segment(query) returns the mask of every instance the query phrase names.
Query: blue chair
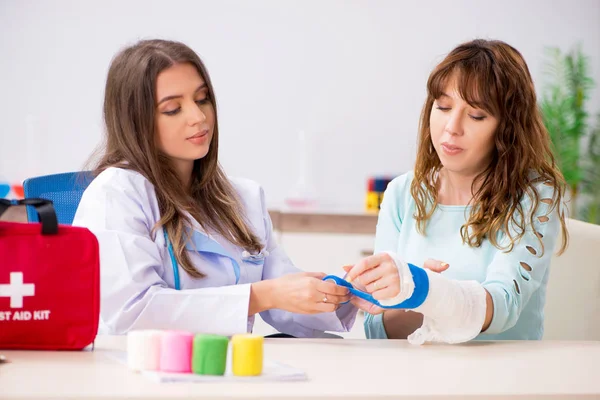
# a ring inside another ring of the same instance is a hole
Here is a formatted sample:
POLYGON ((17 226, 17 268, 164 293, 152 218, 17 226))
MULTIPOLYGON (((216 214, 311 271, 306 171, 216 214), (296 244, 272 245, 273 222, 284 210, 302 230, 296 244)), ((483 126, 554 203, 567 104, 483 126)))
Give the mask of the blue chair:
MULTIPOLYGON (((83 171, 79 172, 64 173, 30 178, 24 181, 23 186, 25 198, 44 198, 53 202, 59 224, 72 224, 77 208, 83 193, 89 184, 93 179, 93 175, 91 171, 83 171)), ((33 207, 27 206, 27 213, 29 222, 39 222, 37 214, 33 207)))

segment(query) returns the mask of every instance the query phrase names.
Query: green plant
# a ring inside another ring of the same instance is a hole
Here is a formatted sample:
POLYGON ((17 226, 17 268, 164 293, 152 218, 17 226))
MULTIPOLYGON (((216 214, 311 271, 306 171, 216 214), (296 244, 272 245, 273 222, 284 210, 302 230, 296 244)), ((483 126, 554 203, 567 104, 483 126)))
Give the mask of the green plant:
POLYGON ((570 192, 571 200, 570 205, 572 217, 594 222, 598 221, 600 209, 600 177, 598 176, 600 167, 600 141, 598 129, 590 129, 586 107, 594 82, 590 75, 589 59, 582 51, 580 45, 565 53, 556 47, 547 50, 548 60, 545 73, 550 80, 545 88, 540 105, 546 127, 549 131, 558 165, 564 176, 570 192))
POLYGON ((584 177, 582 180, 582 189, 581 191, 584 196, 582 199, 581 215, 583 219, 591 223, 600 224, 600 114, 598 112, 596 126, 591 132, 588 145, 587 155, 584 159, 584 177))

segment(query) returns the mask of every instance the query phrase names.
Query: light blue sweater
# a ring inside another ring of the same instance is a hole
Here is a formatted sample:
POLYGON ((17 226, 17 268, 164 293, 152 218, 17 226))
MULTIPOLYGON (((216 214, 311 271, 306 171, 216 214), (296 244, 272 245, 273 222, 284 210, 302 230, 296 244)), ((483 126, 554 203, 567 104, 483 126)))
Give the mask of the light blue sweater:
MULTIPOLYGON (((473 248, 463 243, 460 230, 468 218, 470 207, 439 205, 427 225, 426 237, 416 231, 416 222, 413 217, 417 206, 409 191, 414 174, 410 172, 395 179, 388 185, 381 207, 376 231, 375 252, 394 251, 407 262, 420 266, 429 258, 447 262, 450 267, 442 274, 451 279, 478 281, 490 293, 494 304, 494 312, 491 324, 487 330, 475 339, 484 340, 542 339, 544 330, 544 307, 551 255, 560 236, 560 222, 557 209, 551 211, 549 205, 541 201, 535 211, 534 226, 528 225, 525 234, 510 252, 499 250, 486 239, 479 248, 473 248), (543 252, 539 237, 535 233, 539 234, 544 246, 543 252), (544 222, 544 216, 549 218, 544 222)), ((367 338, 387 338, 382 319, 382 314, 374 316, 367 313, 364 326, 367 338)), ((552 198, 554 188, 539 182, 534 187, 542 200, 552 198)), ((526 194, 522 200, 523 210, 526 214, 531 208, 531 199, 526 194)), ((505 245, 508 241, 507 235, 499 234, 499 243, 505 245)))

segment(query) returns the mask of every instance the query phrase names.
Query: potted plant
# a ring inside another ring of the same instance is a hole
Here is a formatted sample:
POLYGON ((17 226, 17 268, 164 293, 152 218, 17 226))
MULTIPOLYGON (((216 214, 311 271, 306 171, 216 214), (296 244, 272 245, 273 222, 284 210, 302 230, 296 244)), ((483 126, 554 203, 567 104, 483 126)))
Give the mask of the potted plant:
POLYGON ((590 74, 589 59, 582 51, 580 45, 565 53, 556 47, 547 50, 546 76, 550 78, 544 89, 540 105, 545 125, 549 132, 553 145, 557 163, 565 178, 570 194, 570 217, 596 223, 600 221, 600 123, 593 129, 589 123, 589 116, 586 108, 590 93, 595 84, 590 74))

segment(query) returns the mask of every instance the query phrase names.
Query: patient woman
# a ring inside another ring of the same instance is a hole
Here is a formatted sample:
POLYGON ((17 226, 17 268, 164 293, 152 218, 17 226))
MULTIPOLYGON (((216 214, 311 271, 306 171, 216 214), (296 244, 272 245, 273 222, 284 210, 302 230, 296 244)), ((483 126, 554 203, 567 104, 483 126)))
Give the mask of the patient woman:
POLYGON ((399 177, 390 183, 385 193, 378 222, 374 255, 362 260, 349 270, 347 278, 363 285, 384 306, 400 305, 398 309, 383 309, 357 298, 351 301, 368 312, 365 322, 367 338, 408 338, 412 343, 437 342, 457 343, 476 339, 539 339, 543 337, 545 300, 551 256, 562 233, 559 253, 565 250, 567 239, 563 202, 566 185, 553 157, 549 136, 543 124, 532 79, 522 55, 513 47, 500 41, 475 40, 456 47, 432 72, 427 83, 427 97, 422 111, 417 156, 414 170, 399 177), (407 263, 425 267, 426 271, 411 266, 407 263))

